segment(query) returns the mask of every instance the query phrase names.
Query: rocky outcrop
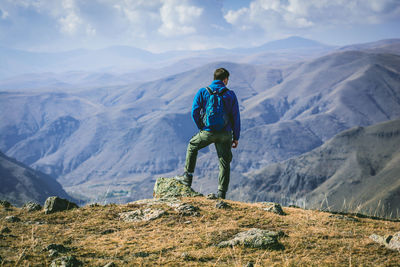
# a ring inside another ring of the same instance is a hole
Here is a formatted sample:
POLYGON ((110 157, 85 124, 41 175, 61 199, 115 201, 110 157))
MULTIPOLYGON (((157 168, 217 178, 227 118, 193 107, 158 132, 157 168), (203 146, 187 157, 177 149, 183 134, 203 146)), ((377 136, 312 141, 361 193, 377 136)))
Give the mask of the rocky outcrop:
POLYGON ((281 234, 277 232, 273 231, 263 230, 254 228, 247 231, 238 233, 230 240, 221 242, 217 246, 222 248, 224 247, 240 245, 251 248, 268 249, 283 249, 283 245, 279 243, 278 238, 281 234))
POLYGON ((182 197, 191 197, 200 196, 203 195, 195 191, 191 188, 181 183, 173 178, 165 178, 161 177, 156 180, 156 182, 154 187, 153 196, 156 198, 161 198, 182 197))
POLYGON ((55 196, 51 197, 49 197, 46 201, 44 206, 44 210, 45 214, 48 214, 60 211, 68 210, 76 208, 80 208, 76 204, 65 199, 60 198, 55 196))
POLYGON ((387 248, 392 250, 396 250, 400 252, 400 232, 398 232, 393 235, 388 235, 382 236, 374 234, 371 235, 370 238, 371 239, 376 242, 380 244, 385 246, 387 248))

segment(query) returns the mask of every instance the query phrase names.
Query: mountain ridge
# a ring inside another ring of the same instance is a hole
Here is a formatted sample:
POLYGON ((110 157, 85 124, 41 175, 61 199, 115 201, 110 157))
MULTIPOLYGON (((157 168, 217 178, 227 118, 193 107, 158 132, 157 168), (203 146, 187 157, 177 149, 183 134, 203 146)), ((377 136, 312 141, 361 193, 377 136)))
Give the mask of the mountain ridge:
POLYGON ((63 189, 61 185, 53 178, 45 174, 32 169, 12 158, 9 158, 0 151, 0 176, 1 182, 0 195, 0 199, 9 201, 14 205, 22 206, 24 204, 28 202, 35 202, 43 205, 45 201, 48 197, 56 195, 65 198, 72 199, 63 189))
POLYGON ((264 201, 278 201, 286 205, 291 204, 303 205, 308 208, 324 208, 332 211, 359 212, 371 215, 385 216, 390 218, 397 217, 400 213, 399 199, 400 183, 398 176, 400 172, 400 119, 365 127, 358 127, 347 130, 337 135, 320 147, 302 155, 283 162, 272 164, 256 172, 248 174, 247 179, 232 192, 232 196, 238 199, 264 201), (248 194, 245 192, 257 190, 257 194, 248 194))

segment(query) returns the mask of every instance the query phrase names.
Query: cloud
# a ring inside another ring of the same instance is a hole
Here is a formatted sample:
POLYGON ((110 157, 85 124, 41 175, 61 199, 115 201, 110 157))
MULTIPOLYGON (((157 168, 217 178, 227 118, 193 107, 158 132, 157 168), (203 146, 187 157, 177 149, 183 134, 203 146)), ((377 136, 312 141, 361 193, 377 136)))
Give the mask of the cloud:
POLYGON ((355 24, 370 24, 379 23, 387 19, 393 18, 400 15, 400 5, 398 0, 254 0, 246 7, 236 10, 229 10, 224 16, 227 22, 233 25, 239 29, 245 30, 259 28, 265 31, 288 31, 298 29, 321 28, 327 28, 332 25, 355 24))
POLYGON ((184 35, 191 34, 196 32, 196 26, 199 19, 203 12, 203 8, 198 7, 190 4, 186 1, 172 0, 165 0, 161 8, 160 7, 160 12, 162 23, 161 27, 158 30, 162 35, 167 36, 171 36, 184 35))
POLYGON ((9 15, 7 11, 0 8, 0 18, 4 20, 8 18, 6 17, 9 17, 9 15))
POLYGON ((391 19, 400 19, 400 0, 245 0, 80 0, 0 0, 0 44, 11 47, 26 48, 33 50, 63 50, 83 47, 92 48, 99 48, 112 45, 128 45, 159 52, 172 49, 184 49, 230 47, 257 45, 270 40, 295 35, 312 38, 315 32, 326 32, 338 26, 359 24, 363 25, 378 24, 391 19))

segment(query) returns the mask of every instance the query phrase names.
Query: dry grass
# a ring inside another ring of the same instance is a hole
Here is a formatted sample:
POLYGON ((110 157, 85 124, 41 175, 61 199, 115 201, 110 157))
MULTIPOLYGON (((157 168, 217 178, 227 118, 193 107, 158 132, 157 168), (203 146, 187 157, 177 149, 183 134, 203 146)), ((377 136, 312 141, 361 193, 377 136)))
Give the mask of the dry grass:
POLYGON ((287 216, 281 216, 261 210, 259 204, 250 204, 227 201, 233 208, 228 210, 215 209, 215 201, 200 197, 181 199, 200 208, 200 217, 180 216, 174 209, 164 205, 158 205, 169 213, 154 221, 129 223, 120 220, 118 213, 144 207, 136 204, 111 205, 92 207, 87 206, 79 209, 47 215, 41 211, 30 213, 18 208, 7 210, 0 210, 0 230, 7 226, 12 232, 0 234, 0 255, 3 259, 3 266, 48 266, 54 258, 49 257, 49 252, 42 250, 51 243, 62 244, 71 250, 67 253, 74 255, 87 266, 103 266, 112 261, 118 266, 242 266, 250 262, 257 266, 400 266, 400 252, 392 251, 372 242, 368 237, 373 233, 384 235, 400 231, 400 223, 380 220, 375 220, 363 218, 358 221, 349 221, 330 216, 330 213, 292 208, 284 208, 287 216), (254 249, 241 247, 219 248, 213 246, 239 232, 251 228, 258 228, 272 230, 282 230, 287 236, 279 239, 286 249, 277 251, 254 249), (15 223, 5 222, 3 218, 10 215, 17 215, 23 221, 15 223), (32 224, 27 221, 44 223, 32 224))

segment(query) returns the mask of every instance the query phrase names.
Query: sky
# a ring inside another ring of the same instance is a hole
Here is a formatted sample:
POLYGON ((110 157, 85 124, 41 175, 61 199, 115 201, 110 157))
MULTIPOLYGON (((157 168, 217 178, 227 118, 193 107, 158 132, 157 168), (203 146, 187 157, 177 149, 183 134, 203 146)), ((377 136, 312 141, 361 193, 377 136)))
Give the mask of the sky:
POLYGON ((31 51, 54 52, 83 48, 96 49, 117 45, 125 45, 139 48, 154 52, 162 52, 172 50, 198 50, 216 48, 250 47, 291 36, 298 36, 315 40, 326 44, 343 45, 368 42, 391 38, 400 38, 400 0, 0 0, 0 46, 31 51))

